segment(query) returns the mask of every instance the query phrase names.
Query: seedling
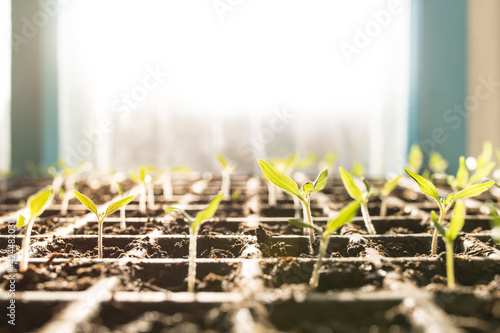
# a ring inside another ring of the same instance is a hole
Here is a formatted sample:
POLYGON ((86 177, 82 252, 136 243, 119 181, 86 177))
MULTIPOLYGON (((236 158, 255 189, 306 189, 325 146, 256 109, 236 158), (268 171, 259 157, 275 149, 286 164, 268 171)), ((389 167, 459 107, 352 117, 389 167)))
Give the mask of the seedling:
POLYGON ((361 203, 357 200, 350 203, 342 209, 339 212, 338 216, 328 221, 324 230, 320 226, 311 225, 299 220, 292 219, 288 221, 299 228, 306 228, 313 229, 321 235, 320 242, 320 249, 317 261, 314 267, 313 273, 310 280, 310 284, 314 289, 317 288, 319 280, 319 273, 328 245, 330 235, 344 225, 351 222, 355 215, 361 203))
POLYGON ((411 170, 412 172, 419 173, 420 170, 423 162, 423 154, 418 144, 414 144, 410 147, 410 151, 408 157, 408 164, 407 169, 411 170))
POLYGON ((293 166, 293 169, 297 170, 306 169, 315 164, 318 159, 318 157, 314 152, 310 151, 307 152, 307 157, 303 159, 296 159, 294 163, 290 166, 293 166))
POLYGON ((459 162, 459 167, 456 176, 448 176, 448 182, 454 192, 465 188, 468 186, 475 184, 484 178, 488 176, 495 165, 495 162, 488 162, 484 163, 484 159, 480 166, 478 162, 475 172, 469 178, 469 173, 466 166, 466 162, 465 158, 461 155, 459 162))
POLYGON ((29 215, 26 217, 20 214, 16 226, 18 227, 22 227, 26 226, 26 229, 22 244, 22 260, 20 266, 20 271, 22 272, 26 271, 28 265, 28 261, 30 241, 31 234, 34 223, 39 216, 44 212, 46 208, 50 203, 53 197, 53 192, 51 188, 47 188, 42 190, 35 194, 29 197, 27 201, 27 206, 29 209, 29 215))
POLYGON ((367 203, 370 196, 376 192, 372 191, 370 185, 367 181, 363 179, 363 182, 365 186, 365 191, 362 191, 359 187, 355 182, 351 174, 345 170, 340 166, 339 170, 342 181, 350 197, 355 200, 360 202, 362 214, 367 230, 369 234, 376 234, 376 232, 371 221, 367 206, 367 203))
POLYGON ((188 283, 188 292, 195 292, 196 270, 197 240, 199 229, 201 225, 213 217, 216 212, 221 201, 225 193, 220 193, 214 197, 208 205, 207 208, 197 213, 194 219, 184 210, 181 208, 175 207, 171 207, 167 208, 166 213, 176 210, 182 213, 186 219, 189 224, 190 230, 189 253, 188 283))
POLYGON ((425 179, 430 179, 431 174, 430 174, 432 171, 432 177, 439 179, 447 178, 446 177, 446 169, 448 168, 449 164, 442 156, 439 152, 434 151, 430 154, 429 158, 428 169, 425 171, 429 174, 425 175, 423 175, 425 179))
POLYGON ((334 166, 337 160, 337 156, 336 152, 333 151, 326 154, 323 159, 318 162, 318 166, 320 171, 324 169, 334 170, 334 166))
POLYGON ((231 174, 235 171, 236 167, 234 165, 230 164, 228 160, 221 154, 218 154, 217 157, 221 170, 222 181, 221 188, 221 193, 225 193, 224 194, 223 200, 229 200, 230 198, 230 178, 231 174))
MULTIPOLYGON (((120 208, 120 228, 121 230, 125 230, 126 228, 126 209, 125 205, 120 208)), ((125 198, 124 193, 120 184, 117 180, 116 183, 116 185, 120 196, 123 200, 125 198)))
POLYGON ((380 189, 379 195, 381 199, 380 214, 380 216, 385 217, 387 213, 387 200, 390 194, 396 187, 399 181, 402 177, 404 175, 398 175, 398 176, 393 179, 394 180, 388 181, 386 182, 381 190, 380 189))
POLYGON ((365 171, 363 166, 364 165, 359 162, 355 162, 352 167, 350 172, 353 177, 361 178, 364 177, 365 173, 365 171))
POLYGON ((153 178, 150 173, 158 171, 155 167, 142 166, 138 168, 138 173, 129 172, 129 176, 132 181, 139 185, 139 210, 142 214, 146 214, 146 202, 151 210, 154 206, 154 189, 153 178))
POLYGON ((109 205, 105 212, 99 213, 96 206, 92 200, 83 194, 75 190, 74 189, 73 193, 82 204, 93 213, 95 214, 97 219, 98 225, 98 256, 101 260, 103 258, 102 241, 102 235, 103 223, 106 217, 123 207, 133 200, 135 197, 135 195, 120 199, 109 205))
POLYGON ((453 264, 453 247, 454 241, 458 235, 461 231, 464 225, 464 219, 465 215, 464 204, 462 200, 456 200, 456 201, 449 227, 446 229, 443 228, 436 215, 435 211, 431 211, 431 217, 436 229, 442 236, 445 242, 446 246, 446 257, 447 279, 447 284, 450 289, 454 289, 455 287, 454 262, 453 264))
POLYGON ((54 166, 50 166, 47 170, 49 174, 53 176, 53 187, 54 191, 58 194, 61 200, 61 215, 65 216, 67 213, 69 202, 71 198, 70 194, 74 189, 77 176, 82 170, 82 166, 86 163, 82 162, 76 167, 71 167, 66 163, 62 160, 60 158, 57 162, 57 166, 59 170, 54 166))
POLYGON ((178 167, 167 168, 163 170, 160 177, 163 188, 163 196, 165 201, 174 201, 173 194, 172 177, 172 173, 190 172, 192 168, 185 166, 176 166, 178 167))
POLYGON ((310 182, 305 182, 300 191, 296 182, 289 177, 283 174, 269 163, 260 159, 258 161, 264 175, 267 180, 283 190, 290 195, 297 198, 303 206, 303 220, 312 228, 308 228, 310 253, 314 253, 313 247, 314 239, 313 219, 312 218, 310 203, 310 195, 314 192, 323 190, 326 185, 328 174, 328 169, 325 169, 319 173, 314 183, 310 182))
MULTIPOLYGON (((297 158, 297 153, 295 153, 290 156, 285 158, 277 158, 272 160, 268 162, 276 169, 283 174, 288 175, 291 173, 290 171, 297 158)), ((271 206, 275 206, 277 202, 277 198, 280 188, 281 187, 276 187, 264 177, 266 181, 268 188, 268 204, 271 206)))
POLYGON ((491 221, 490 219, 492 238, 495 243, 500 244, 500 216, 497 211, 495 207, 491 206, 490 209, 490 213, 491 221))
MULTIPOLYGON (((413 172, 405 168, 406 173, 412 178, 413 178, 418 185, 422 193, 430 197, 436 201, 439 207, 440 214, 437 223, 441 225, 447 212, 457 200, 472 197, 481 194, 490 188, 495 182, 488 182, 481 184, 470 185, 462 190, 455 193, 451 193, 445 198, 440 198, 437 189, 432 182, 413 172)), ((434 232, 431 247, 431 255, 435 255, 437 243, 438 229, 436 228, 434 232)))

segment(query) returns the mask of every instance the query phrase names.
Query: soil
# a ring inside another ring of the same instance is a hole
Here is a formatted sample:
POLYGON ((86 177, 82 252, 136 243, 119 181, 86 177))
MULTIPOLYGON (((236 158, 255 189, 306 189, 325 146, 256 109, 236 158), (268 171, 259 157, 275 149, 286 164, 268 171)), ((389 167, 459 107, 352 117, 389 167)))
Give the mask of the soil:
MULTIPOLYGON (((283 195, 275 207, 268 206, 267 187, 262 181, 255 192, 247 190, 248 177, 234 177, 231 191, 240 190, 241 194, 235 202, 223 201, 213 219, 201 226, 197 240, 196 299, 187 292, 189 226, 181 215, 165 214, 166 206, 180 204, 194 217, 220 189, 220 177, 207 175, 173 178, 174 201, 164 201, 161 183, 155 186, 155 208, 144 214, 138 212, 138 199, 127 206, 127 228, 121 231, 118 212, 109 217, 103 225, 103 260, 97 259, 97 224, 95 220, 80 220, 88 211, 72 198, 67 216, 60 216, 59 206, 50 207, 33 225, 31 262, 27 271, 16 275, 16 296, 19 325, 13 329, 4 321, 0 323, 0 331, 24 332, 37 330, 47 323, 76 297, 74 293, 82 294, 103 278, 116 276, 120 279, 115 298, 100 304, 100 310, 90 319, 78 324, 81 332, 111 331, 172 332, 223 332, 235 330, 285 332, 404 332, 425 331, 425 322, 440 321, 432 318, 422 323, 416 320, 408 306, 407 295, 419 294, 416 300, 426 299, 441 309, 449 326, 472 332, 500 332, 500 246, 492 241, 489 220, 479 208, 470 209, 462 232, 455 242, 456 291, 447 288, 444 243, 439 239, 437 256, 429 256, 433 229, 427 213, 438 208, 423 195, 399 185, 391 195, 397 199, 389 204, 387 217, 380 217, 380 199, 374 195, 368 206, 377 235, 368 235, 361 213, 349 224, 344 226, 331 236, 316 292, 308 288, 319 246, 319 239, 313 245, 316 254, 309 253, 308 236, 286 221, 302 214, 302 208, 297 209, 289 196, 283 195), (74 225, 74 230, 68 234, 66 228, 74 225), (30 321, 21 316, 30 312, 30 321)), ((336 177, 323 189, 324 197, 312 196, 312 212, 316 224, 320 227, 351 199, 336 177)), ((7 198, 0 214, 15 211, 17 203, 49 182, 27 182, 11 185, 7 198)), ((76 188, 100 204, 105 204, 117 196, 106 181, 96 188, 82 180, 77 182, 76 188)), ((8 229, 6 223, 0 223, 0 257, 8 257, 8 229)), ((4 310, 10 300, 7 294, 9 273, 4 272, 1 286, 0 305, 4 310)), ((19 248, 24 230, 18 228, 14 242, 19 248)), ((122 184, 127 192, 135 185, 129 181, 122 184)), ((415 305, 427 310, 427 302, 415 305)), ((490 199, 486 194, 479 199, 485 201, 490 199)), ((379 186, 383 181, 371 180, 379 186)))

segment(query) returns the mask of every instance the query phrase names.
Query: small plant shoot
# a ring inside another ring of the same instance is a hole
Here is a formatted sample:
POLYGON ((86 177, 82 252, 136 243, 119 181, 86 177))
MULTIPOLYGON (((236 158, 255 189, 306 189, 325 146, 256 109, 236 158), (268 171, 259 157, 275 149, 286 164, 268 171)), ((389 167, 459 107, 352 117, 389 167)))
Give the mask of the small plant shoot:
POLYGON ((53 196, 53 190, 50 188, 44 189, 33 195, 28 198, 27 203, 27 207, 29 210, 28 216, 20 215, 17 222, 16 227, 26 227, 26 229, 22 244, 22 260, 20 266, 20 272, 26 271, 28 265, 28 261, 30 241, 31 234, 34 223, 37 217, 39 217, 45 210, 52 200, 53 196))
MULTIPOLYGON (((297 159, 298 155, 297 153, 293 153, 291 156, 287 157, 276 158, 267 162, 270 164, 276 169, 280 172, 285 175, 289 175, 293 171, 293 167, 297 159)), ((277 200, 279 195, 282 194, 281 188, 274 186, 274 184, 270 182, 264 177, 266 181, 268 188, 268 204, 271 206, 276 206, 277 200)))
POLYGON ((457 200, 454 207, 452 216, 448 229, 443 228, 437 217, 436 213, 433 210, 431 213, 431 217, 436 229, 442 236, 445 242, 446 248, 446 258, 447 284, 450 289, 454 289, 455 287, 454 262, 453 264, 453 248, 454 242, 458 235, 461 231, 464 225, 465 215, 464 204, 462 200, 457 200))
MULTIPOLYGON (((125 230, 126 228, 126 205, 125 205, 120 208, 120 228, 121 230, 125 230)), ((124 199, 125 197, 124 193, 120 184, 117 180, 116 183, 120 198, 124 199)))
MULTIPOLYGON (((295 181, 282 173, 266 161, 259 159, 258 161, 265 178, 271 183, 280 188, 290 195, 296 197, 302 205, 303 209, 303 218, 309 226, 313 226, 313 222, 310 204, 310 197, 312 193, 323 190, 326 185, 328 174, 328 168, 321 171, 314 182, 307 182, 303 184, 302 189, 300 189, 295 181)), ((314 241, 314 230, 312 227, 308 229, 310 253, 314 253, 313 247, 314 241)))
POLYGON ((228 201, 231 197, 230 188, 230 178, 231 174, 235 171, 236 167, 229 162, 222 154, 218 154, 217 157, 221 171, 222 180, 221 187, 221 193, 225 193, 223 199, 228 201))
POLYGON ((162 171, 160 179, 162 184, 163 190, 163 196, 165 201, 173 201, 174 199, 173 195, 172 176, 173 173, 185 173, 190 172, 192 171, 190 167, 184 166, 177 166, 175 167, 167 168, 162 171))
POLYGON ((490 221, 492 238, 495 243, 500 244, 500 216, 498 213, 497 209, 492 205, 490 208, 490 221))
POLYGON ((420 170, 423 163, 423 153, 418 144, 414 144, 410 147, 410 151, 408 157, 408 162, 407 169, 411 170, 412 172, 419 173, 420 170))
POLYGON ((379 195, 381 199, 380 214, 380 216, 385 217, 387 214, 387 200, 390 194, 396 187, 399 181, 402 177, 404 175, 398 175, 398 176, 391 180, 386 182, 383 187, 379 192, 379 195))
POLYGON ((376 192, 371 190, 369 183, 363 180, 366 190, 362 191, 357 184, 356 184, 352 175, 341 167, 340 166, 339 170, 342 181, 350 197, 355 200, 360 202, 362 214, 365 224, 367 230, 369 234, 376 234, 375 228, 373 226, 368 210, 367 205, 369 197, 376 192))
POLYGON ((143 166, 138 168, 138 173, 129 172, 129 176, 132 181, 139 185, 139 210, 142 214, 146 214, 146 205, 148 201, 149 208, 152 209, 154 205, 153 178, 150 174, 157 171, 156 167, 143 166))
POLYGON ((189 224, 190 230, 189 253, 188 283, 188 292, 195 292, 196 270, 197 240, 197 238, 200 226, 214 216, 225 193, 220 193, 214 197, 208 205, 207 208, 197 213, 194 219, 183 209, 178 207, 170 207, 165 210, 167 214, 173 211, 179 211, 185 218, 189 224))
POLYGON ((338 216, 328 221, 324 230, 318 226, 307 224, 302 221, 293 219, 289 220, 290 223, 297 227, 305 229, 305 228, 314 229, 317 233, 321 235, 319 255, 314 267, 313 273, 310 280, 310 286, 315 289, 318 287, 320 270, 328 245, 330 235, 336 231, 345 224, 350 223, 355 216, 360 205, 360 201, 353 201, 340 210, 338 216))
MULTIPOLYGON (((488 190, 495 182, 488 182, 480 184, 471 185, 458 192, 449 194, 446 198, 440 198, 437 189, 432 182, 417 174, 405 168, 406 173, 417 183, 422 193, 430 197, 437 202, 439 209, 439 216, 437 223, 441 225, 447 212, 458 199, 463 199, 476 196, 488 190)), ((437 243, 438 229, 436 228, 433 236, 431 248, 431 255, 435 255, 437 243)))
POLYGON ((101 260, 103 258, 102 239, 102 235, 103 223, 106 217, 123 207, 132 201, 135 197, 135 195, 120 199, 109 205, 106 211, 99 213, 96 206, 92 200, 83 194, 75 190, 74 189, 73 193, 82 204, 96 216, 98 224, 98 256, 101 260))

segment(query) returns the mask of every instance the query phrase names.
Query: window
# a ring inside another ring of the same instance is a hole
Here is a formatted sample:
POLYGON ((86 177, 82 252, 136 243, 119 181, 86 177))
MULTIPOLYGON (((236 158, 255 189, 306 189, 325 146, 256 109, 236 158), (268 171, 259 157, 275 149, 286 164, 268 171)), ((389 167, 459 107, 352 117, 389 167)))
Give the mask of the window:
POLYGON ((0 171, 5 171, 10 169, 10 104, 11 52, 10 38, 11 32, 11 14, 10 1, 0 1, 0 35, 2 39, 0 43, 0 171))
POLYGON ((79 158, 94 160, 98 166, 132 167, 138 164, 189 164, 201 170, 215 167, 213 155, 222 151, 241 165, 240 170, 253 171, 255 158, 289 154, 295 150, 322 153, 335 149, 339 154, 341 164, 347 166, 356 160, 362 161, 373 175, 400 169, 405 160, 409 71, 409 1, 335 1, 323 0, 311 2, 283 0, 277 1, 214 1, 195 6, 187 1, 148 1, 74 1, 62 6, 59 18, 59 85, 61 128, 61 152, 66 159, 75 161, 79 158))

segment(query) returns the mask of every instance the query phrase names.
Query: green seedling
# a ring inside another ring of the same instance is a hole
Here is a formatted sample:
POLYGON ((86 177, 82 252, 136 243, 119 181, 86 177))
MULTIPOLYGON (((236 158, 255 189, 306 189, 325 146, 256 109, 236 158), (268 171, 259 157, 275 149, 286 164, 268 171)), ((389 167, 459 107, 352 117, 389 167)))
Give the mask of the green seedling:
POLYGON ((47 170, 49 174, 53 176, 53 186, 54 192, 58 194, 61 200, 61 215, 66 216, 68 208, 71 197, 70 195, 74 189, 78 174, 82 171, 84 166, 85 162, 81 162, 77 167, 71 167, 61 159, 57 160, 57 166, 50 166, 47 170))
POLYGON ((296 159, 295 161, 292 165, 295 170, 300 170, 307 169, 313 165, 318 161, 318 157, 314 152, 310 151, 307 152, 307 157, 303 159, 296 159))
POLYGON ((231 198, 232 203, 236 205, 237 204, 238 204, 239 199, 242 193, 241 189, 237 189, 232 193, 231 198))
MULTIPOLYGON (((290 155, 292 156, 281 158, 277 158, 270 161, 269 162, 272 166, 280 172, 285 175, 289 175, 293 169, 293 165, 297 159, 297 153, 290 155)), ((281 188, 275 186, 264 177, 265 180, 268 187, 268 204, 271 206, 276 206, 278 195, 282 192, 278 192, 281 188)))
POLYGON ((355 182, 351 174, 345 170, 340 166, 339 170, 342 181, 350 197, 355 200, 360 202, 362 214, 365 224, 367 230, 369 234, 376 234, 376 232, 371 221, 367 206, 368 200, 370 196, 376 193, 375 191, 372 191, 370 184, 363 178, 363 182, 365 186, 365 191, 362 191, 358 185, 355 182))
POLYGON ((360 178, 364 177, 365 173, 365 171, 362 163, 358 162, 354 162, 350 172, 353 177, 360 178))
POLYGON ((92 200, 83 194, 75 190, 73 192, 79 201, 96 216, 98 224, 98 256, 101 260, 103 258, 102 241, 102 235, 103 223, 106 217, 123 207, 132 201, 135 197, 135 195, 120 199, 109 205, 105 212, 99 213, 96 206, 92 200))
POLYGON ((336 152, 335 151, 331 151, 325 155, 323 159, 322 159, 318 162, 318 166, 320 171, 324 169, 334 170, 334 167, 338 157, 336 152))
POLYGON ((410 151, 408 157, 408 162, 407 169, 408 169, 413 172, 418 173, 419 173, 420 170, 423 162, 423 153, 418 144, 414 144, 410 147, 410 151))
POLYGON ((385 217, 387 214, 387 200, 390 194, 396 187, 399 181, 402 177, 404 175, 399 175, 390 181, 387 181, 379 192, 379 197, 380 195, 381 201, 380 216, 385 217))
POLYGON ((442 179, 446 178, 446 170, 450 164, 442 156, 439 152, 434 151, 430 153, 428 167, 423 175, 425 179, 430 179, 432 172, 432 177, 438 179, 442 179))
POLYGON ((312 229, 321 235, 320 242, 320 249, 317 261, 314 267, 313 273, 310 280, 310 287, 317 288, 319 280, 319 273, 328 245, 330 235, 336 231, 345 224, 350 223, 355 216, 360 205, 360 201, 353 201, 339 211, 338 216, 328 221, 324 230, 320 226, 311 225, 302 221, 293 219, 289 220, 294 226, 305 229, 306 228, 312 229))
POLYGON ((222 180, 221 189, 221 193, 225 193, 224 194, 223 200, 229 200, 230 198, 230 180, 231 174, 235 171, 236 167, 227 160, 222 154, 218 154, 217 157, 221 171, 222 180))
POLYGON ((302 205, 303 211, 303 220, 312 228, 308 228, 309 238, 309 244, 310 254, 314 253, 313 247, 314 241, 314 235, 313 222, 310 204, 310 197, 312 193, 323 190, 327 183, 328 169, 321 171, 314 182, 305 182, 300 191, 296 182, 289 177, 285 175, 266 161, 259 159, 258 161, 264 176, 269 182, 282 189, 288 194, 298 199, 302 205))
POLYGON ((188 283, 188 292, 195 292, 196 270, 197 240, 197 238, 200 226, 214 216, 223 197, 225 193, 220 193, 214 197, 208 205, 207 208, 197 213, 194 219, 187 213, 184 209, 176 207, 171 207, 167 208, 166 212, 167 214, 174 210, 178 211, 183 214, 186 220, 189 224, 190 230, 189 253, 188 283))
POLYGON ((162 172, 161 174, 160 181, 162 183, 163 191, 163 196, 165 201, 172 201, 174 200, 173 196, 172 175, 174 173, 185 173, 193 171, 190 167, 186 166, 177 166, 175 167, 169 168, 165 168, 162 172))
POLYGON ((457 200, 454 207, 452 216, 449 227, 446 229, 444 229, 437 217, 435 211, 431 211, 431 218, 434 224, 436 229, 442 236, 445 242, 446 248, 446 258, 447 284, 450 289, 454 289, 455 287, 454 262, 453 264, 453 247, 454 241, 463 228, 464 224, 465 215, 464 204, 462 200, 457 200))
POLYGON ((490 208, 490 218, 491 216, 490 222, 491 228, 492 238, 495 243, 500 244, 500 216, 498 213, 497 209, 492 205, 490 208))
MULTIPOLYGON (((125 230, 126 228, 126 205, 125 205, 120 208, 120 228, 121 230, 125 230)), ((119 193, 120 198, 124 199, 125 197, 122 187, 118 181, 116 181, 116 185, 119 193)))
POLYGON ((22 244, 22 260, 20 266, 20 271, 22 272, 26 271, 28 265, 28 261, 30 241, 31 234, 34 223, 39 216, 44 212, 47 206, 51 203, 53 196, 53 190, 50 188, 46 188, 33 195, 28 198, 27 202, 27 206, 29 210, 29 214, 26 216, 20 214, 16 226, 19 227, 26 227, 26 229, 22 244))
MULTIPOLYGON (((470 185, 462 190, 454 193, 449 194, 446 198, 440 198, 437 189, 432 182, 417 174, 405 168, 406 173, 417 183, 422 193, 430 197, 437 202, 439 208, 439 212, 438 224, 441 225, 447 212, 458 199, 463 199, 476 196, 488 190, 495 182, 488 182, 481 184, 470 185)), ((435 255, 436 253, 438 230, 436 227, 433 237, 431 247, 431 255, 435 255)))
POLYGON ((139 210, 142 214, 146 214, 146 202, 150 209, 154 209, 154 187, 153 178, 151 174, 157 172, 157 168, 149 166, 143 166, 138 168, 138 173, 129 172, 129 176, 132 181, 139 185, 139 210))

